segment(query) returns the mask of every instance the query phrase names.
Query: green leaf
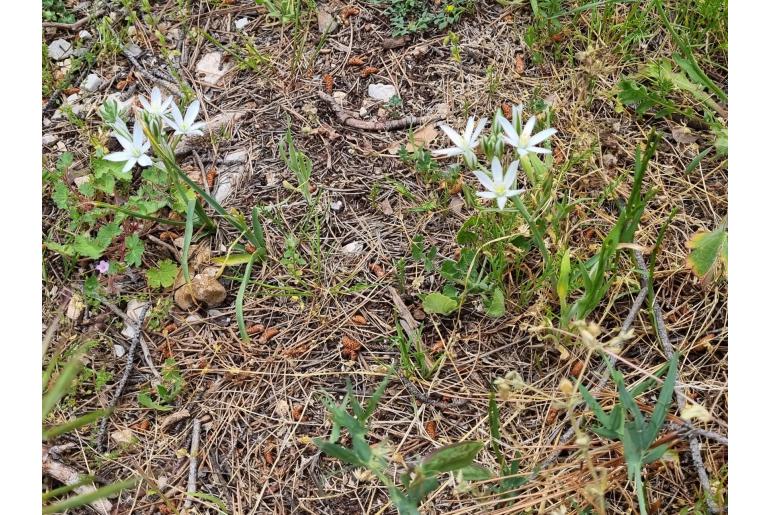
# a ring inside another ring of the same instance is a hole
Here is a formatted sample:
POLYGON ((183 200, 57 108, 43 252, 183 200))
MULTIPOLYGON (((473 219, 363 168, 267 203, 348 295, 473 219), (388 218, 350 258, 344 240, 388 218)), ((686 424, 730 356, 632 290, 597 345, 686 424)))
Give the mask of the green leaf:
POLYGON ((503 290, 497 286, 493 291, 491 297, 485 301, 486 314, 490 317, 495 318, 499 318, 505 314, 505 299, 503 290))
POLYGON ((84 347, 82 346, 77 349, 69 360, 51 388, 44 395, 42 401, 42 417, 44 420, 64 396, 68 392, 72 382, 82 367, 82 363, 80 359, 84 351, 84 347))
POLYGON ((366 420, 372 415, 376 408, 378 403, 385 391, 390 380, 390 376, 386 376, 383 380, 379 385, 368 401, 364 410, 361 415, 360 419, 361 423, 366 423, 366 420))
POLYGON ((56 165, 56 169, 59 174, 62 174, 67 171, 72 164, 74 160, 74 155, 70 152, 64 152, 58 157, 56 165))
POLYGON ((157 402, 153 400, 147 392, 141 392, 137 394, 137 400, 139 404, 145 407, 159 411, 169 411, 173 409, 171 406, 166 406, 157 402))
POLYGON ((687 258, 687 264, 692 271, 701 279, 707 282, 716 277, 721 273, 722 265, 726 273, 728 261, 728 235, 726 227, 721 227, 710 232, 701 231, 694 234, 685 245, 690 249, 690 253, 687 258))
POLYGON ((494 390, 489 393, 488 410, 488 417, 490 430, 492 449, 501 467, 505 464, 505 459, 499 448, 500 434, 500 429, 499 412, 494 390))
POLYGON ((655 407, 650 419, 649 430, 644 446, 646 448, 652 444, 657 434, 662 427, 671 403, 676 381, 678 360, 678 354, 674 353, 670 361, 666 379, 661 390, 655 407))
POLYGON ((410 483, 407 492, 407 499, 416 505, 419 504, 422 499, 439 486, 439 482, 434 476, 427 477, 421 476, 410 483))
POLYGON ((125 259, 125 263, 130 266, 140 267, 142 263, 142 256, 145 248, 143 243, 137 234, 130 234, 125 239, 126 252, 125 259))
POLYGON ((53 191, 51 197, 58 209, 67 209, 69 202, 69 189, 65 183, 61 180, 57 180, 54 185, 53 191))
POLYGON ((75 252, 80 256, 95 260, 101 257, 109 244, 109 242, 105 243, 91 237, 86 234, 82 235, 76 235, 72 247, 75 252))
POLYGON ((473 481, 482 481, 490 479, 492 477, 492 473, 484 467, 476 464, 472 464, 459 470, 462 475, 462 480, 473 481))
POLYGON ((251 273, 254 262, 258 259, 258 255, 256 252, 251 255, 247 263, 236 298, 235 305, 236 318, 242 340, 247 343, 250 341, 245 322, 243 310, 243 303, 247 286, 251 278, 251 273))
POLYGON ((227 515, 228 511, 228 507, 226 503, 221 499, 211 494, 203 492, 195 491, 197 492, 187 492, 186 495, 195 498, 210 502, 217 506, 217 511, 222 514, 227 515))
POLYGON ((252 254, 248 253, 240 253, 236 254, 229 254, 229 255, 212 258, 212 262, 216 264, 228 266, 236 266, 248 263, 252 258, 252 254))
POLYGON ((452 471, 461 469, 470 465, 477 454, 483 447, 483 443, 478 441, 469 441, 448 445, 434 451, 425 458, 420 467, 423 472, 426 476, 431 476, 439 473, 452 471))
POLYGON ((78 187, 78 191, 86 197, 89 198, 93 198, 96 193, 96 189, 94 186, 93 181, 87 181, 81 183, 78 187))
POLYGON ((146 273, 148 285, 153 288, 169 287, 173 285, 178 271, 178 267, 174 262, 169 259, 164 259, 158 263, 157 267, 147 270, 146 273))
POLYGON ((570 273, 571 275, 570 254, 568 248, 563 254, 560 266, 560 272, 556 288, 558 297, 562 306, 566 306, 566 300, 569 293, 570 273))
POLYGON ((354 466, 365 466, 352 451, 341 446, 319 438, 314 438, 313 441, 319 449, 328 455, 354 466))
POLYGON ((115 162, 102 159, 98 159, 93 162, 93 171, 94 175, 97 179, 106 176, 110 176, 118 180, 127 181, 131 179, 132 175, 130 170, 123 172, 124 162, 115 162))
POLYGON ((456 300, 437 292, 433 292, 423 297, 423 310, 427 313, 431 314, 435 313, 443 315, 448 315, 458 308, 458 303, 456 300))
POLYGON ((87 414, 70 421, 63 424, 47 428, 43 432, 43 440, 49 440, 55 437, 72 431, 81 427, 92 423, 98 420, 107 414, 107 410, 99 410, 87 414))

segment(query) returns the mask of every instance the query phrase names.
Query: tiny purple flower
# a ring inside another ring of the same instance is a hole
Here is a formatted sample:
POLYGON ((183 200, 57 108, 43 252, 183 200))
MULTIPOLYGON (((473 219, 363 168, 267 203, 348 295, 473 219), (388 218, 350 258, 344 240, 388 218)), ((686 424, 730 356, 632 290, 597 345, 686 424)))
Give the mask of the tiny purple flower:
POLYGON ((109 261, 103 260, 102 260, 95 267, 97 271, 101 274, 106 274, 109 270, 109 261))

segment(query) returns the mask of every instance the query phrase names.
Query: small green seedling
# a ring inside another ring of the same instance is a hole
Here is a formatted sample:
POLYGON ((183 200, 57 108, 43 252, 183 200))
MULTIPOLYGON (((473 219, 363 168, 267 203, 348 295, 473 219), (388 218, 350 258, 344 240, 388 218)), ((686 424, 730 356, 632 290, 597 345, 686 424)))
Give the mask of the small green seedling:
POLYGON ((631 392, 626 388, 623 375, 618 371, 610 366, 610 374, 618 389, 620 404, 614 406, 609 414, 603 410, 599 403, 583 385, 577 385, 587 405, 594 413, 599 425, 591 428, 595 433, 606 438, 620 440, 623 446, 629 479, 635 484, 641 514, 646 515, 647 511, 642 478, 642 467, 660 459, 668 448, 667 443, 652 447, 662 428, 672 400, 677 374, 678 354, 674 354, 666 367, 660 370, 666 372, 666 378, 660 392, 656 405, 650 418, 644 416, 634 399, 635 395, 639 395, 649 387, 655 379, 650 377, 631 392))
POLYGON ((331 434, 328 439, 314 438, 314 443, 326 454, 350 465, 367 469, 387 488, 390 499, 401 515, 419 515, 418 506, 425 497, 439 486, 438 475, 448 472, 462 472, 464 477, 475 479, 480 476, 479 471, 486 472, 485 477, 489 477, 488 471, 473 464, 473 460, 484 445, 480 442, 474 441, 451 444, 434 451, 417 464, 409 466, 407 471, 400 475, 401 487, 397 486, 391 479, 392 474, 388 472, 388 460, 389 446, 385 441, 372 446, 368 442, 366 436, 369 430, 367 421, 374 412, 389 382, 389 377, 382 381, 365 406, 360 405, 348 381, 347 393, 339 406, 325 398, 324 403, 333 423, 331 434), (351 443, 350 448, 338 444, 343 428, 347 430, 351 443))

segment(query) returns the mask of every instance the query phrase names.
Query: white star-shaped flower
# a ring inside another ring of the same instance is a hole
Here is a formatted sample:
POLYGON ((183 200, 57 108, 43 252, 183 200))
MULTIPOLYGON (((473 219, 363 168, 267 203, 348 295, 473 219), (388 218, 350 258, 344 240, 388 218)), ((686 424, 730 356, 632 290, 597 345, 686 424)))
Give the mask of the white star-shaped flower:
MULTIPOLYGON (((141 167, 146 167, 152 165, 152 159, 146 154, 150 147, 150 143, 146 138, 142 130, 141 124, 137 118, 134 123, 132 139, 127 138, 125 134, 121 134, 122 128, 116 128, 115 136, 123 148, 123 150, 118 152, 113 152, 103 157, 107 160, 117 162, 125 161, 123 172, 129 171, 137 162, 141 167)), ((129 130, 121 120, 127 134, 129 130)))
POLYGON ((482 118, 474 130, 475 121, 475 117, 470 117, 467 122, 464 133, 461 135, 451 127, 447 125, 440 125, 440 129, 446 134, 455 146, 444 149, 435 150, 433 154, 438 156, 451 157, 461 155, 465 158, 466 162, 471 168, 476 164, 475 148, 480 144, 480 134, 487 122, 487 118, 482 118))
POLYGON ((160 90, 156 85, 151 92, 150 100, 148 101, 144 96, 140 96, 139 100, 146 112, 159 116, 165 116, 169 111, 173 98, 169 95, 164 101, 160 90))
POLYGON ((542 142, 556 133, 557 131, 552 128, 545 129, 532 136, 532 134, 536 121, 536 117, 532 116, 522 128, 520 133, 517 128, 521 123, 521 106, 517 106, 513 114, 513 124, 502 115, 498 115, 497 120, 506 135, 503 138, 505 142, 515 148, 520 156, 523 157, 530 153, 536 153, 547 154, 552 152, 548 149, 536 146, 537 144, 542 142))
POLYGON ((518 195, 524 191, 523 189, 512 190, 511 187, 515 183, 518 170, 519 161, 514 161, 509 165, 505 175, 503 175, 502 164, 498 158, 494 157, 491 164, 492 177, 491 178, 484 172, 476 169, 473 173, 487 191, 478 191, 477 195, 482 198, 496 200, 498 208, 502 210, 506 205, 508 198, 518 195))
POLYGON ((199 112, 200 105, 199 101, 195 99, 188 107, 183 117, 176 103, 171 102, 171 118, 166 117, 166 120, 170 127, 174 129, 174 135, 203 135, 204 122, 194 122, 199 112))

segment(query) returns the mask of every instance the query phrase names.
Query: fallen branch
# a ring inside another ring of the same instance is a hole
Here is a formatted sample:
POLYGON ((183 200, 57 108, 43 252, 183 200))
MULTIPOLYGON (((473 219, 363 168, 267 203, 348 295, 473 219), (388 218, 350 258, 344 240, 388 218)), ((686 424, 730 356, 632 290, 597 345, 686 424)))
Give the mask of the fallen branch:
MULTIPOLYGON (((84 476, 69 466, 54 460, 52 456, 54 448, 49 446, 43 445, 42 450, 42 473, 56 480, 65 485, 73 485, 83 481, 84 476)), ((109 515, 112 511, 113 506, 111 502, 106 499, 98 499, 91 502, 90 506, 101 515, 109 515)), ((98 489, 92 484, 84 483, 73 490, 78 494, 92 493, 98 489)))
POLYGON ((322 91, 317 91, 318 96, 328 104, 342 124, 359 129, 373 131, 385 131, 398 130, 428 123, 434 121, 438 120, 442 117, 437 114, 419 117, 408 116, 395 120, 385 121, 383 122, 362 120, 346 110, 330 95, 322 91))
POLYGON ((431 399, 430 397, 419 390, 417 386, 399 372, 398 376, 404 386, 410 395, 422 403, 442 409, 456 409, 462 407, 467 404, 468 400, 466 399, 456 399, 450 402, 431 399))
MULTIPOLYGON (((131 340, 131 344, 126 359, 126 367, 112 399, 107 409, 108 414, 112 411, 120 398, 133 368, 134 360, 136 349, 141 339, 142 329, 143 323, 150 306, 149 301, 142 309, 137 320, 134 325, 134 335, 131 340)), ((100 452, 105 451, 105 440, 107 425, 110 415, 106 415, 101 421, 99 431, 97 435, 96 442, 97 447, 100 452)))
POLYGON ((190 457, 187 490, 187 497, 183 506, 187 509, 191 508, 193 496, 196 492, 197 478, 197 467, 201 424, 200 419, 196 418, 193 421, 192 438, 190 452, 190 457))
POLYGON ((94 19, 106 13, 106 9, 102 8, 91 14, 77 21, 72 23, 50 22, 43 22, 42 25, 43 28, 53 28, 74 31, 79 29, 94 19))

